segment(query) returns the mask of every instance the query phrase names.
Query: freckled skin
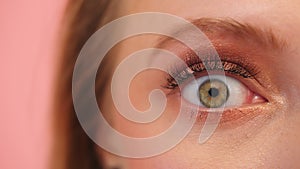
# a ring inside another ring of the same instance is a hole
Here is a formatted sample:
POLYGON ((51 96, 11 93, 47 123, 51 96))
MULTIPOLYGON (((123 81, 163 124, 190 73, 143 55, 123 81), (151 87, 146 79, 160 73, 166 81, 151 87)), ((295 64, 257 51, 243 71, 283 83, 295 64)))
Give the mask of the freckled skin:
MULTIPOLYGON (((294 65, 300 63, 300 15, 300 2, 292 0, 264 1, 259 0, 233 1, 202 0, 198 1, 171 0, 161 1, 157 0, 147 1, 140 1, 136 0, 128 1, 119 1, 120 8, 116 11, 116 16, 124 16, 132 13, 153 11, 170 13, 187 19, 207 17, 213 18, 218 17, 229 17, 241 22, 246 22, 258 27, 265 27, 274 31, 277 35, 286 39, 290 49, 280 54, 273 54, 271 50, 260 50, 250 45, 242 46, 242 43, 233 43, 233 45, 241 45, 244 53, 251 53, 251 57, 261 69, 263 77, 258 80, 267 86, 254 88, 257 92, 265 97, 269 103, 247 108, 229 110, 225 113, 220 125, 214 134, 206 143, 199 145, 197 141, 204 119, 200 117, 190 133, 182 142, 168 152, 151 158, 139 159, 124 158, 112 155, 99 148, 99 155, 103 156, 107 166, 119 165, 127 169, 164 169, 168 168, 177 169, 226 168, 300 168, 300 111, 300 73, 300 67, 294 65)), ((128 134, 152 134, 168 127, 174 119, 172 112, 178 111, 178 99, 175 95, 168 98, 169 103, 165 111, 166 117, 156 123, 138 127, 128 127, 126 122, 116 112, 111 101, 105 106, 110 106, 111 114, 116 129, 128 134)), ((141 77, 132 82, 132 88, 131 96, 133 104, 140 109, 145 109, 150 105, 147 101, 149 92, 164 80, 153 74, 153 76, 141 77), (149 77, 158 77, 153 80, 149 77)), ((142 41, 138 38, 122 42, 119 49, 116 61, 129 54, 155 42, 157 38, 147 37, 142 41)), ((225 36, 219 37, 216 34, 215 39, 227 40, 225 36)), ((104 99, 109 100, 108 90, 104 99)))

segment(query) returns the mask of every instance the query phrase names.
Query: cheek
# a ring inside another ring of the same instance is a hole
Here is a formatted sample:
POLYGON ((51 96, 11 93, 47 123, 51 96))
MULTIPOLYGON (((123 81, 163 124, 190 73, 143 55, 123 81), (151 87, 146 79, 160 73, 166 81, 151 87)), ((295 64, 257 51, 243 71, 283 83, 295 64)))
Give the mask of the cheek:
POLYGON ((278 122, 276 126, 274 126, 272 132, 274 134, 270 134, 270 140, 273 140, 273 143, 271 143, 272 147, 270 147, 269 154, 271 160, 270 161, 270 165, 272 162, 274 163, 281 168, 299 168, 300 166, 299 160, 300 154, 300 132, 299 134, 300 128, 300 116, 299 111, 295 111, 295 109, 289 109, 288 111, 289 115, 285 116, 278 122))
POLYGON ((294 116, 287 116, 283 113, 287 112, 291 112, 287 110, 277 112, 282 115, 274 117, 272 121, 265 127, 260 129, 259 133, 253 138, 250 136, 247 140, 247 142, 243 143, 241 147, 237 150, 237 154, 236 159, 247 162, 253 166, 253 168, 299 168, 300 166, 299 160, 300 154, 300 149, 299 145, 300 141, 300 132, 299 134, 300 126, 300 115, 294 116))
MULTIPOLYGON (((175 103, 167 97, 166 106, 164 110, 158 118, 151 122, 147 123, 136 123, 129 120, 125 118, 117 111, 113 107, 114 107, 112 104, 113 111, 113 116, 110 117, 113 119, 113 127, 118 131, 128 136, 133 137, 141 138, 142 137, 151 137, 159 134, 163 132, 169 128, 173 124, 177 117, 179 110, 179 104, 175 103)), ((149 99, 149 95, 153 90, 158 89, 162 89, 161 85, 165 83, 164 79, 165 75, 164 76, 163 72, 152 70, 154 71, 146 71, 139 74, 131 81, 129 91, 129 97, 125 96, 127 100, 129 98, 133 107, 142 113, 143 113, 149 109, 153 106, 158 106, 156 105, 151 105, 149 99)), ((119 97, 124 97, 123 95, 119 97)))

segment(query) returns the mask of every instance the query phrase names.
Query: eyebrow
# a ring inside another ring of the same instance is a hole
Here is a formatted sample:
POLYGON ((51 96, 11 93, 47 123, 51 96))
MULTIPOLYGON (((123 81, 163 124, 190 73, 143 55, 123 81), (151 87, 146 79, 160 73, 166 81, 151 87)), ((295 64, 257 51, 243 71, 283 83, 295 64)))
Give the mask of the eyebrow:
MULTIPOLYGON (((274 50, 282 51, 286 49, 288 45, 287 41, 279 36, 279 35, 274 33, 274 31, 270 28, 254 26, 254 25, 247 23, 243 23, 238 21, 231 18, 202 18, 198 19, 190 20, 190 22, 196 26, 208 36, 208 37, 213 36, 221 35, 239 40, 244 41, 258 45, 262 47, 274 50)), ((164 46, 163 43, 173 39, 169 37, 165 37, 160 41, 158 46, 164 46)), ((176 34, 186 30, 185 29, 181 29, 176 31, 176 34)))

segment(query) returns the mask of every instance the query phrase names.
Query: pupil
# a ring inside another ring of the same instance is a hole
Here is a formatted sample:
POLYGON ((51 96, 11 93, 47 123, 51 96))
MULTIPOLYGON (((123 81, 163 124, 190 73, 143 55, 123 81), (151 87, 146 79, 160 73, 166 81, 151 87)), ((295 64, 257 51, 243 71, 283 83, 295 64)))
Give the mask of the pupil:
POLYGON ((219 94, 219 90, 215 88, 210 88, 208 92, 208 94, 212 97, 217 97, 219 94))

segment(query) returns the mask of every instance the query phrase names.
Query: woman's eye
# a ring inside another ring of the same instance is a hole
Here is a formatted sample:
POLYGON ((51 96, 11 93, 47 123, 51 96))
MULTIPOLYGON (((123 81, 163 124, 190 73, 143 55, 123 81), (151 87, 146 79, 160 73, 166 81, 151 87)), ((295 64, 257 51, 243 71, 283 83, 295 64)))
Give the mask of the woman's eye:
POLYGON ((227 107, 237 107, 245 104, 249 104, 263 102, 266 100, 250 90, 242 83, 238 80, 234 78, 227 76, 215 75, 203 76, 192 81, 183 86, 181 93, 184 99, 187 101, 200 107, 209 108, 218 108, 222 106, 227 107))

